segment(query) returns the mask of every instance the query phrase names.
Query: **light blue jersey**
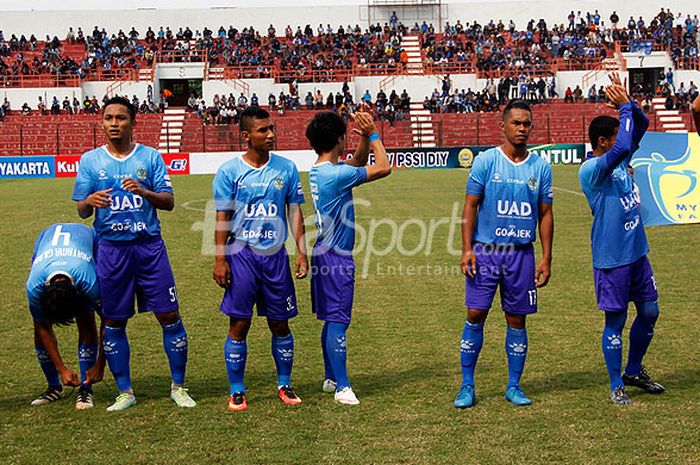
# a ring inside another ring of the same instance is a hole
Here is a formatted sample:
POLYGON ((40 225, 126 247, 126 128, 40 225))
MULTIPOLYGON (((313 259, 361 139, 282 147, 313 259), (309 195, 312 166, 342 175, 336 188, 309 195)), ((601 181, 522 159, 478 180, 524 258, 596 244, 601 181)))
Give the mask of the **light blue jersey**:
POLYGON ((366 181, 367 172, 365 167, 356 167, 342 163, 334 164, 330 162, 325 162, 313 166, 309 174, 311 195, 314 202, 315 214, 315 220, 318 231, 317 243, 323 244, 340 253, 352 253, 355 239, 355 219, 352 189, 366 181))
POLYGON ((551 204, 553 200, 551 167, 538 156, 531 154, 521 162, 515 163, 504 154, 500 147, 496 147, 480 154, 475 158, 467 181, 466 194, 482 197, 482 201, 479 207, 473 238, 473 242, 500 244, 526 245, 536 241, 536 230, 539 219, 539 204, 551 204))
POLYGON ((615 143, 609 151, 599 157, 595 157, 590 154, 579 170, 579 181, 594 216, 591 233, 591 243, 594 268, 608 269, 633 263, 649 252, 649 248, 640 213, 640 196, 635 187, 633 178, 628 171, 630 161, 650 123, 642 110, 631 103, 620 106, 620 126, 615 143))
POLYGON ((254 168, 239 157, 229 160, 218 169, 213 181, 213 194, 217 211, 232 211, 230 238, 260 250, 277 249, 282 248, 287 237, 287 225, 286 206, 292 204, 303 204, 305 200, 297 168, 292 161, 270 153, 269 161, 260 168, 254 168))
POLYGON ((93 255, 94 246, 96 242, 96 236, 93 229, 85 225, 72 223, 65 223, 50 226, 42 231, 35 242, 31 271, 26 284, 26 289, 30 312, 37 323, 44 319, 41 307, 40 300, 45 287, 54 276, 61 274, 68 276, 79 291, 88 298, 92 308, 96 310, 99 297, 99 291, 93 255))
POLYGON ((101 147, 85 153, 81 159, 72 197, 73 201, 82 201, 94 192, 111 188, 112 205, 106 208, 96 208, 94 226, 99 238, 115 241, 131 241, 160 235, 160 223, 154 206, 140 196, 122 189, 121 181, 129 176, 146 189, 158 193, 167 192, 172 193, 172 186, 164 161, 157 150, 137 143, 132 152, 124 158, 120 159, 109 153, 106 147, 101 147))

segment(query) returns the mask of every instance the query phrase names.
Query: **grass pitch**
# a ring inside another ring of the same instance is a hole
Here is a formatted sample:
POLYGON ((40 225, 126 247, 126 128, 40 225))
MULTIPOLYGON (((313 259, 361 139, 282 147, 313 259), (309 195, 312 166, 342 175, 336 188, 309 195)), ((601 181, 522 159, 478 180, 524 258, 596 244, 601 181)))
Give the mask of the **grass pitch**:
MULTIPOLYGON (((630 390, 635 404, 625 409, 607 402, 608 380, 599 346, 603 317, 595 308, 589 247, 590 213, 579 191, 575 167, 555 166, 555 244, 552 282, 539 295, 540 313, 528 319, 530 348, 522 387, 535 404, 526 408, 515 408, 502 398, 507 376, 504 343, 505 324, 498 303, 487 321, 484 346, 477 369, 477 405, 463 412, 451 407, 460 383, 458 344, 464 320, 464 281, 458 273, 459 257, 449 254, 448 245, 459 248, 459 229, 448 225, 456 201, 460 214, 466 173, 459 170, 397 171, 387 180, 356 189, 356 197, 369 203, 357 207, 359 225, 372 236, 377 255, 359 254, 353 323, 348 334, 350 379, 362 403, 356 408, 341 406, 321 391, 323 370, 319 338, 321 325, 310 312, 309 281, 296 282, 301 314, 291 323, 297 344, 293 381, 305 403, 293 409, 276 400, 274 368, 266 323, 256 319, 250 334, 246 382, 250 410, 233 416, 226 412, 227 382, 222 349, 228 321, 217 309, 223 292, 211 280, 212 257, 202 254, 211 235, 204 207, 210 196, 211 175, 174 178, 177 208, 160 215, 180 295, 181 309, 190 340, 188 386, 199 405, 193 410, 178 410, 168 398, 169 376, 158 324, 151 315, 139 315, 129 322, 133 383, 139 405, 124 412, 108 414, 104 409, 117 393, 110 375, 95 390, 96 409, 76 412, 73 398, 47 406, 29 407, 29 401, 46 387, 33 351, 32 324, 23 292, 34 240, 40 230, 53 222, 79 221, 71 198, 72 180, 0 181, 0 210, 2 217, 0 353, 0 461, 4 464, 76 463, 147 464, 235 463, 240 464, 375 464, 700 463, 700 410, 696 386, 700 378, 700 328, 696 321, 699 226, 682 226, 647 229, 652 249, 651 259, 660 291, 661 315, 645 365, 669 390, 661 397, 630 390), (400 249, 391 245, 394 230, 401 237, 400 249)), ((64 357, 77 368, 77 332, 74 327, 56 331, 64 357)), ((310 203, 304 208, 308 221, 312 218, 310 203)))

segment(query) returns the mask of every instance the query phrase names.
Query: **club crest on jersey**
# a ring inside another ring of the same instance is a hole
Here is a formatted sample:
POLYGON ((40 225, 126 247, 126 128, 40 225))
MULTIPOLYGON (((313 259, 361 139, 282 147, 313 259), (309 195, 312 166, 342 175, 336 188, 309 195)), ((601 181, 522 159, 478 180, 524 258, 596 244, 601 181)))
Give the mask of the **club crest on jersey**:
POLYGON ((138 180, 142 181, 146 179, 147 175, 147 171, 145 167, 144 166, 140 166, 137 170, 136 173, 138 180))
POLYGON ((537 179, 533 176, 529 178, 528 183, 527 183, 530 190, 532 191, 536 191, 539 184, 537 179))
POLYGON ((281 176, 277 176, 273 181, 273 183, 274 187, 278 190, 282 190, 282 189, 284 186, 284 178, 281 176))

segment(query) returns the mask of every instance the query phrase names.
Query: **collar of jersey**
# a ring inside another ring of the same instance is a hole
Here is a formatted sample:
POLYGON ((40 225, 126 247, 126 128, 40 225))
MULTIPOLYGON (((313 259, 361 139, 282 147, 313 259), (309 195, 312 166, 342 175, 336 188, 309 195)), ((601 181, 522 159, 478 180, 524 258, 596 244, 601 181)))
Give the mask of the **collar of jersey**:
POLYGON ((64 271, 55 271, 49 275, 45 281, 45 285, 49 285, 52 278, 58 275, 63 275, 68 277, 72 285, 75 285, 75 279, 68 273, 64 271))
POLYGON ((332 162, 327 160, 319 163, 315 163, 311 166, 315 167, 319 167, 326 164, 332 164, 332 162))
POLYGON ((528 151, 528 156, 522 161, 517 163, 512 160, 505 154, 500 146, 497 147, 501 155, 509 162, 513 165, 516 166, 520 166, 526 163, 529 159, 532 154, 528 151))
POLYGON ((273 154, 274 153, 270 153, 269 157, 267 162, 259 167, 255 167, 249 163, 244 159, 242 154, 239 158, 245 165, 254 170, 261 170, 269 165, 271 160, 272 160, 273 154))
POLYGON ((102 146, 102 148, 107 155, 113 159, 120 162, 123 162, 130 158, 135 152, 139 146, 141 144, 135 143, 134 147, 130 153, 126 156, 123 158, 118 158, 112 154, 109 150, 106 145, 102 146))

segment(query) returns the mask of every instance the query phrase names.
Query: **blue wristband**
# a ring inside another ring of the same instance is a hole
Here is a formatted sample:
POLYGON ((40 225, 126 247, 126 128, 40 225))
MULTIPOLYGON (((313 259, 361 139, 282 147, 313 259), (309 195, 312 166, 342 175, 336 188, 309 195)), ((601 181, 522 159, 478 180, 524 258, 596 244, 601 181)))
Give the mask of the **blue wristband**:
POLYGON ((375 131, 368 138, 370 143, 376 141, 380 140, 380 138, 379 133, 375 131))

